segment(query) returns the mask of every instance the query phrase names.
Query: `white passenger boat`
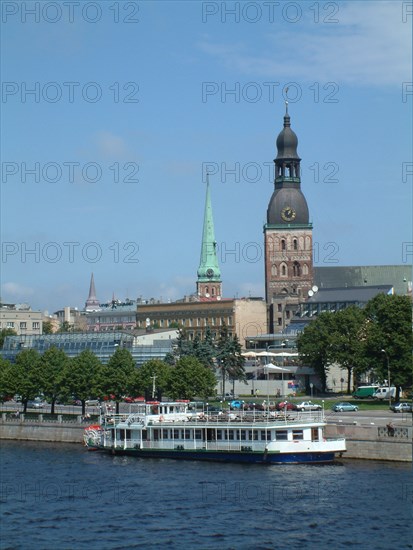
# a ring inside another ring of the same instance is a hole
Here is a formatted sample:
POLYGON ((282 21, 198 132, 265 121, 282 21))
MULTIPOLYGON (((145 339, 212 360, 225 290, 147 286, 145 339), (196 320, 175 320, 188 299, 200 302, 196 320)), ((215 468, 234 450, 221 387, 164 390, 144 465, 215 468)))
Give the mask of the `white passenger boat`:
POLYGON ((152 401, 136 404, 129 413, 116 414, 109 410, 102 412, 99 425, 95 425, 86 429, 84 438, 87 446, 92 449, 105 450, 114 454, 131 455, 139 457, 164 458, 233 462, 266 463, 324 463, 333 461, 336 455, 346 451, 345 439, 326 439, 324 432, 325 427, 324 410, 299 412, 241 411, 227 413, 194 412, 189 409, 189 401, 160 402, 152 401))

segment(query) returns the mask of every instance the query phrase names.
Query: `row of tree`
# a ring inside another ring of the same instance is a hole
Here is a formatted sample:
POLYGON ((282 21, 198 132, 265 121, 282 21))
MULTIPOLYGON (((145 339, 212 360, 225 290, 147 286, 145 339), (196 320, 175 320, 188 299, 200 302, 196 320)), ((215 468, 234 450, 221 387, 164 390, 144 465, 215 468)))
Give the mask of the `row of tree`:
POLYGON ((20 395, 26 411, 28 401, 42 394, 51 405, 51 412, 54 413, 56 402, 66 402, 74 398, 82 402, 82 413, 85 414, 85 403, 87 399, 109 397, 117 403, 117 408, 125 396, 136 396, 145 395, 155 397, 160 392, 172 398, 191 399, 197 396, 205 399, 216 394, 216 370, 220 369, 225 391, 225 378, 240 379, 245 378, 244 359, 241 354, 241 347, 236 336, 232 336, 225 325, 221 331, 218 341, 214 342, 211 332, 208 328, 204 339, 189 340, 184 332, 180 331, 174 351, 164 360, 150 360, 137 370, 131 353, 125 349, 118 349, 111 357, 106 365, 102 364, 94 353, 89 350, 83 350, 77 357, 69 358, 64 351, 52 346, 41 355, 34 349, 23 350, 17 354, 14 364, 0 358, 0 395, 3 399, 16 394, 20 395))
POLYGON ((325 392, 328 371, 332 364, 337 364, 347 370, 347 393, 351 392, 351 379, 353 374, 354 386, 358 381, 363 373, 371 372, 378 382, 382 382, 389 377, 387 372, 391 372, 391 382, 397 389, 396 399, 399 399, 399 388, 410 388, 413 382, 412 349, 412 301, 406 296, 389 295, 379 294, 367 303, 364 309, 352 306, 337 312, 323 312, 307 326, 297 340, 298 350, 302 361, 311 366, 319 375, 325 392))
POLYGON ((206 398, 215 394, 216 378, 212 370, 204 367, 195 357, 184 357, 178 360, 174 367, 161 360, 150 360, 140 368, 136 368, 132 355, 128 350, 118 349, 112 356, 107 364, 103 365, 91 350, 84 350, 76 357, 70 358, 61 350, 51 346, 42 356, 35 350, 23 350, 17 355, 14 364, 0 358, 0 393, 3 400, 16 394, 20 395, 25 411, 29 400, 41 395, 51 404, 51 413, 55 413, 55 405, 59 402, 70 402, 73 398, 82 402, 82 414, 85 414, 85 402, 89 399, 103 399, 107 397, 116 402, 118 411, 120 402, 127 396, 141 396, 156 397, 161 392, 174 399, 178 398, 191 399, 195 396, 206 398))

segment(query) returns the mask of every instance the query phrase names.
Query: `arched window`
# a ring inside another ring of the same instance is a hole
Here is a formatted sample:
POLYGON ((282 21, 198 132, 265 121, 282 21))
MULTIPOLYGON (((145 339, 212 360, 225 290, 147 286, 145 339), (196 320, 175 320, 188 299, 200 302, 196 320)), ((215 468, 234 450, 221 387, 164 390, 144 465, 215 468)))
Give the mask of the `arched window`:
POLYGON ((282 239, 281 242, 281 250, 285 251, 286 249, 286 243, 285 239, 282 239))
POLYGON ((297 239, 294 239, 293 242, 293 248, 294 250, 298 250, 298 243, 297 239))
POLYGON ((287 268, 285 264, 282 264, 281 267, 281 274, 282 276, 286 276, 287 274, 287 268))
POLYGON ((299 262, 295 261, 293 265, 293 276, 295 277, 299 277, 301 275, 301 271, 299 262))
POLYGON ((277 267, 276 265, 272 265, 271 270, 271 274, 273 277, 277 276, 277 267))

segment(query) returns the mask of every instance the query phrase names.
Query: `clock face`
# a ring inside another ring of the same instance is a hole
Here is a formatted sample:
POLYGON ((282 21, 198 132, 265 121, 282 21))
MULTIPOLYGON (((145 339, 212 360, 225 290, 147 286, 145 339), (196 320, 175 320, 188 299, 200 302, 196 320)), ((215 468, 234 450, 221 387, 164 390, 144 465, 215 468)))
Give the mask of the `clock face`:
POLYGON ((212 278, 214 274, 214 272, 210 267, 208 270, 207 268, 206 274, 208 278, 212 278))
POLYGON ((287 206, 283 208, 281 212, 281 216, 284 221, 292 221, 294 220, 296 216, 296 212, 295 211, 292 207, 288 206, 287 206))

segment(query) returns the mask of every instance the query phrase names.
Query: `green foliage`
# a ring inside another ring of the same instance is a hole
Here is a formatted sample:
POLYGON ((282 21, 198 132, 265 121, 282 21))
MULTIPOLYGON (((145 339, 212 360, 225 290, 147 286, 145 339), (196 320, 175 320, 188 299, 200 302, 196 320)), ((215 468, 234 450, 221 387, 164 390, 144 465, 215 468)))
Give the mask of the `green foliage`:
POLYGON ((356 378, 360 373, 373 369, 378 379, 382 381, 387 378, 387 356, 389 360, 392 381, 396 386, 409 387, 412 383, 412 359, 411 302, 408 297, 379 294, 369 302, 363 310, 354 306, 335 313, 326 312, 321 314, 307 326, 297 340, 298 350, 303 361, 313 367, 322 380, 323 392, 326 387, 326 374, 331 363, 336 362, 348 371, 347 391, 350 392, 350 377, 353 370, 356 378))
POLYGON ((204 366, 194 357, 182 357, 177 363, 175 367, 171 369, 169 383, 168 394, 174 399, 180 398, 183 399, 192 399, 197 396, 206 399, 215 393, 215 388, 216 380, 212 371, 204 366))
POLYGON ((128 349, 118 348, 114 354, 111 357, 108 363, 103 369, 103 377, 102 390, 105 395, 112 395, 116 403, 117 412, 119 412, 119 403, 125 395, 129 395, 131 390, 135 372, 135 363, 131 354, 128 349))
POLYGON ((329 366, 329 347, 331 342, 330 337, 330 333, 333 313, 325 312, 319 315, 316 319, 306 326, 304 330, 297 338, 297 346, 301 360, 313 368, 320 378, 322 386, 322 391, 326 390, 327 373, 329 366))
POLYGON ((64 333, 73 332, 73 328, 68 321, 63 321, 58 331, 56 332, 60 333, 64 333))
POLYGON ((155 387, 155 392, 153 396, 154 398, 158 392, 163 392, 167 391, 168 387, 171 370, 171 367, 164 361, 154 359, 146 362, 138 369, 136 369, 132 389, 134 396, 143 395, 145 394, 152 395, 153 389, 155 387))
POLYGON ((43 394, 51 404, 51 414, 54 414, 55 403, 58 397, 67 394, 67 375, 66 370, 69 364, 69 359, 64 351, 52 346, 44 352, 40 359, 41 375, 41 385, 43 394))
POLYGON ((67 380, 66 385, 69 390, 69 395, 74 395, 82 401, 82 414, 85 415, 85 401, 90 398, 95 398, 102 395, 103 373, 103 368, 101 363, 95 354, 89 350, 83 350, 78 356, 70 360, 66 373, 67 380))
POLYGON ((11 363, 7 360, 0 356, 0 400, 3 402, 6 398, 14 395, 14 388, 11 363))
POLYGON ((370 361, 370 365, 374 370, 378 379, 382 381, 387 378, 387 359, 388 357, 391 376, 391 381, 397 388, 401 386, 405 388, 409 387, 413 384, 412 347, 413 343, 411 322, 412 316, 411 301, 407 296, 387 295, 379 294, 368 303, 365 309, 366 323, 366 348, 370 361))
POLYGON ((228 327, 224 324, 221 329, 217 346, 217 351, 216 356, 219 367, 221 371, 223 395, 225 393, 225 382, 227 378, 233 380, 245 380, 245 371, 244 366, 245 362, 245 358, 241 355, 242 351, 237 335, 232 336, 228 331, 228 327))
POLYGON ((2 349, 4 344, 4 339, 5 341, 6 336, 13 336, 17 335, 16 331, 10 328, 5 328, 7 329, 2 329, 0 332, 0 349, 2 349))
POLYGON ((24 412, 26 412, 27 406, 27 401, 35 398, 41 393, 42 385, 42 381, 40 360, 41 358, 36 350, 30 349, 26 349, 17 354, 15 363, 11 365, 12 387, 12 395, 17 393, 21 395, 24 408, 24 412))
POLYGON ((42 325, 42 333, 45 334, 53 334, 53 326, 51 321, 44 321, 42 325))

